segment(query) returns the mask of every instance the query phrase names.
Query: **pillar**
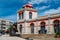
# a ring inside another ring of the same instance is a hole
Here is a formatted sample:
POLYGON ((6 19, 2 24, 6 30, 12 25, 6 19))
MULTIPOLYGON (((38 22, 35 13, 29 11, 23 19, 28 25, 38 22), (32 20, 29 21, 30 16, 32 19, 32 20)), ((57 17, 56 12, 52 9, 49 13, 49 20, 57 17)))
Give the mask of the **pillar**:
POLYGON ((24 35, 26 32, 26 20, 24 20, 24 35))
POLYGON ((38 21, 36 21, 36 34, 38 34, 38 21))

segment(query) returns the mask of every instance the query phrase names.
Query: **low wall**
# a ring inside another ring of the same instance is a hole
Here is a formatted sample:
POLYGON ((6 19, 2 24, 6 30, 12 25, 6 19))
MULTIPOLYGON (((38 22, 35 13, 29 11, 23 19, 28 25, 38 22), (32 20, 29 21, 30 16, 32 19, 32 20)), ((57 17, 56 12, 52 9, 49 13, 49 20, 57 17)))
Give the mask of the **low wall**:
POLYGON ((45 38, 43 39, 32 39, 35 40, 60 40, 60 38, 45 38))
POLYGON ((55 34, 21 34, 21 37, 24 38, 31 38, 36 39, 34 38, 38 39, 47 38, 54 38, 55 34))

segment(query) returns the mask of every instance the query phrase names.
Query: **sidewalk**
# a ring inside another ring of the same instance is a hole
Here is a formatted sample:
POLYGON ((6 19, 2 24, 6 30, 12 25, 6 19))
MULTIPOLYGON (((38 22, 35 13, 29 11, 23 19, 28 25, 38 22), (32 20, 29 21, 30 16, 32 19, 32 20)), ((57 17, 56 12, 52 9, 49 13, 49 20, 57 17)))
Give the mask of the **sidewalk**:
POLYGON ((0 40, 27 40, 19 37, 13 36, 6 35, 2 35, 1 37, 0 35, 0 40))

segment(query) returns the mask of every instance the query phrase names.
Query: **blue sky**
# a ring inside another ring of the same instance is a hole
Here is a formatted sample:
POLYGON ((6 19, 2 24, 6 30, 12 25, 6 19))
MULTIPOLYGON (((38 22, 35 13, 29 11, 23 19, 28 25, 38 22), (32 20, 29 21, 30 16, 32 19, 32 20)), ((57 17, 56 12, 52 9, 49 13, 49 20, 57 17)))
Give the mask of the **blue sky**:
POLYGON ((49 14, 60 13, 60 0, 0 0, 0 18, 1 18, 9 20, 16 22, 17 18, 17 10, 21 9, 21 7, 27 3, 29 3, 33 5, 34 9, 38 10, 38 16, 41 16, 49 14))

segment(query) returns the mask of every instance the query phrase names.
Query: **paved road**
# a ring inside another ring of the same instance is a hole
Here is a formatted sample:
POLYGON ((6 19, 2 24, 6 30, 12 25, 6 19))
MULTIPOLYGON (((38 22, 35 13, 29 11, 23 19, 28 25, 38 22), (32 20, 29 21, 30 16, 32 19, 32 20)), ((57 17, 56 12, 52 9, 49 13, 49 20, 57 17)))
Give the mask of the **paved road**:
POLYGON ((12 37, 8 35, 2 35, 1 37, 0 35, 0 40, 27 40, 19 37, 12 36, 14 37, 12 37))

